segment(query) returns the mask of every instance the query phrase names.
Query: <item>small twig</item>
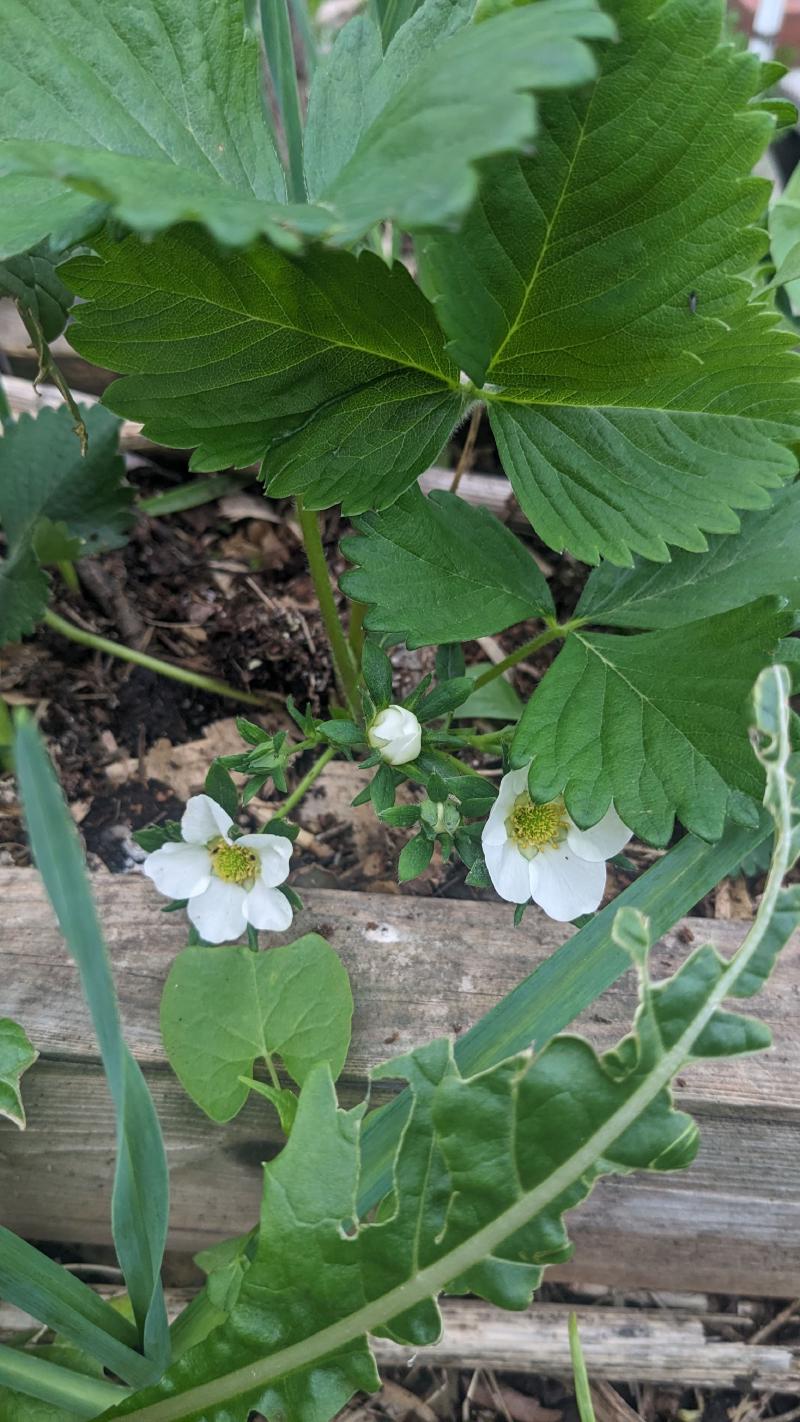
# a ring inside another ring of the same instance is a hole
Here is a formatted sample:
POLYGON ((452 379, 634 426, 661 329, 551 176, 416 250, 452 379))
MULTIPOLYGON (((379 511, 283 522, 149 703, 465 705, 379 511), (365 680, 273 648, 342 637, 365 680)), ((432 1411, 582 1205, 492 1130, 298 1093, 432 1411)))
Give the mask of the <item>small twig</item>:
POLYGON ((474 451, 484 405, 477 403, 473 408, 465 440, 456 465, 450 488, 450 493, 457 493, 460 482, 474 451))
POLYGON ((778 1331, 783 1324, 791 1320, 800 1307, 800 1298, 796 1298, 764 1325, 750 1336, 748 1343, 752 1345, 764 1342, 778 1331))

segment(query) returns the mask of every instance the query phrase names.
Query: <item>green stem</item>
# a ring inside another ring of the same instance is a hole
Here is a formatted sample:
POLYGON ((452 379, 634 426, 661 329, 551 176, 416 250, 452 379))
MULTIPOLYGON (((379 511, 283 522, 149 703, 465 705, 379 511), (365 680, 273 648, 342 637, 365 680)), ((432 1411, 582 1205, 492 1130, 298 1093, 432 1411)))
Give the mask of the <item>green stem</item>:
POLYGON ((0 1345, 0 1381, 5 1386, 47 1403, 52 1403, 79 1417, 94 1418, 130 1395, 130 1390, 96 1379, 57 1365, 23 1350, 0 1345))
POLYGON ((310 769, 301 779, 282 805, 275 813, 275 818, 285 817, 302 799, 310 787, 316 780, 336 753, 336 746, 328 746, 310 769))
POLYGON ((333 595, 327 563, 322 542, 317 514, 306 509, 299 495, 296 502, 307 558, 323 621, 328 637, 335 667, 351 715, 357 720, 359 715, 359 705, 357 685, 357 670, 352 651, 344 635, 333 595))
POLYGON ((474 690, 478 689, 500 676, 506 671, 554 640, 564 637, 574 624, 568 624, 563 627, 559 625, 549 627, 543 632, 491 667, 474 681, 474 690))
POLYGON ((277 1092, 281 1090, 280 1080, 276 1071, 272 1057, 268 1052, 264 1052, 264 1059, 272 1085, 277 1092))
POLYGON ((289 6, 289 0, 261 0, 262 31, 269 66, 282 119, 288 155, 289 196, 293 202, 304 204, 307 200, 304 171, 303 148, 303 125, 298 88, 289 6))
POLYGON ((255 482, 255 474, 243 471, 209 476, 137 501, 137 509, 151 517, 156 517, 183 511, 215 500, 230 492, 236 492, 255 482))
POLYGON ((60 560, 57 564, 58 570, 65 584, 69 590, 75 593, 79 592, 80 586, 77 573, 74 564, 68 560, 60 560))
POLYGON ((44 623, 76 643, 140 666, 155 673, 198 688, 248 705, 263 706, 265 700, 256 694, 240 690, 220 680, 178 667, 123 644, 117 643, 79 628, 48 608, 44 615, 44 623))
POLYGON ((475 734, 467 733, 458 733, 459 739, 468 745, 477 749, 489 748, 506 740, 513 731, 513 726, 506 726, 500 730, 484 733, 475 734))
POLYGON ((11 420, 11 409, 5 391, 2 380, 0 378, 0 424, 11 420))
POLYGON ((307 78, 310 80, 313 75, 317 61, 317 45, 312 21, 308 11, 307 0, 292 0, 292 13, 301 41, 307 78))

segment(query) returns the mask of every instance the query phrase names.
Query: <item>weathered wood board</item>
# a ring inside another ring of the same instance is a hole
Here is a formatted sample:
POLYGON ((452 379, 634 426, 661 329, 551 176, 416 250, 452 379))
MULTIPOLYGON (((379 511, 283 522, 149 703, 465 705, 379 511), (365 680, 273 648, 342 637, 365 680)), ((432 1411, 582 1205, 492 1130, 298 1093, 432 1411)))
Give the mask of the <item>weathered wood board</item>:
MULTIPOLYGON (((603 1181, 571 1224, 575 1257, 553 1275, 622 1285, 785 1296, 796 1294, 800 1277, 800 1013, 800 942, 794 939, 757 1009, 774 1031, 775 1049, 758 1057, 693 1068, 680 1078, 678 1096, 700 1121, 703 1145, 689 1172, 603 1181)), ((75 967, 66 955, 36 874, 25 870, 1 870, 3 925, 0 952, 0 1013, 21 1020, 43 1056, 26 1078, 27 1132, 0 1122, 0 1221, 28 1238, 106 1243, 114 1141, 110 1106, 75 967)), ((293 932, 320 930, 340 953, 352 977, 357 1007, 353 1047, 342 1079, 342 1098, 351 1101, 362 1093, 369 1065, 442 1033, 464 1030, 539 963, 566 936, 565 929, 531 912, 517 931, 504 905, 310 890, 293 932)), ((158 1031, 158 1001, 169 964, 186 939, 181 915, 162 915, 159 898, 143 878, 94 875, 94 887, 112 954, 128 1041, 147 1074, 165 1132, 172 1182, 171 1247, 188 1251, 249 1227, 257 1216, 261 1163, 276 1147, 271 1111, 265 1102, 253 1102, 229 1125, 216 1127, 187 1099, 164 1059, 158 1031)), ((577 1024, 598 1046, 608 1045, 629 1026, 636 998, 630 974, 618 982, 577 1024)), ((729 951, 741 940, 745 924, 689 919, 681 932, 669 934, 655 952, 655 974, 670 972, 689 950, 686 930, 729 951)))
MULTIPOLYGON (((800 1394, 800 1348, 776 1342, 749 1343, 752 1320, 732 1314, 662 1308, 580 1305, 575 1308, 585 1357, 592 1380, 669 1384, 679 1387, 738 1388, 753 1392, 800 1394)), ((411 1361, 416 1366, 491 1369, 569 1379, 572 1375, 568 1336, 568 1318, 573 1306, 538 1302, 525 1312, 504 1312, 475 1299, 442 1299, 443 1326, 443 1336, 437 1344, 409 1349, 380 1338, 371 1340, 378 1365, 408 1368, 411 1361)), ((0 1340, 35 1324, 35 1320, 0 1301, 0 1340)), ((193 1298, 190 1290, 166 1290, 167 1315, 173 1319, 193 1298)), ((121 1289, 101 1288, 102 1296, 111 1297, 121 1289)))

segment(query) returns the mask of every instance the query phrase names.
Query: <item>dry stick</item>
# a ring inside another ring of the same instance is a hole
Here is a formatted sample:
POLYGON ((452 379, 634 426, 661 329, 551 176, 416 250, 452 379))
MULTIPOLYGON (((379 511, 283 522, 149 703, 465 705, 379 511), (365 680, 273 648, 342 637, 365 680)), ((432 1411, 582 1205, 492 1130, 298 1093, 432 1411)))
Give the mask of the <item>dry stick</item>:
POLYGON ((450 488, 450 493, 456 493, 463 475, 472 456, 476 442, 483 409, 483 405, 479 402, 473 408, 467 433, 464 444, 457 462, 450 488))
POLYGON ((749 1345, 762 1343, 771 1336, 785 1323, 791 1320, 800 1307, 800 1298, 796 1298, 791 1302, 780 1312, 754 1333, 748 1340, 749 1345))

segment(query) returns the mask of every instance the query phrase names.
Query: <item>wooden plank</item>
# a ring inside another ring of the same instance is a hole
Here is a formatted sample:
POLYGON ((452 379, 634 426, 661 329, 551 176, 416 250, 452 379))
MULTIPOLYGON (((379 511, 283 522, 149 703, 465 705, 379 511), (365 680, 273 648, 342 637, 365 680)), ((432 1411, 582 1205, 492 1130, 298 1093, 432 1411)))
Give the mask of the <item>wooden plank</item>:
MULTIPOLYGON (((742 1339, 715 1336, 716 1329, 751 1323, 734 1315, 717 1315, 666 1309, 576 1305, 575 1310, 591 1380, 708 1388, 736 1388, 753 1392, 800 1394, 800 1347, 780 1344, 748 1344, 744 1327, 742 1339)), ((503 1312, 478 1300, 444 1299, 441 1304, 444 1326, 440 1342, 413 1350, 376 1337, 371 1343, 380 1367, 407 1367, 412 1359, 416 1365, 463 1369, 486 1368, 501 1371, 568 1379, 572 1376, 567 1327, 571 1306, 544 1302, 520 1313, 503 1312)), ((0 1301, 0 1337, 33 1325, 33 1319, 0 1301)), ((192 1290, 167 1290, 167 1310, 171 1321, 192 1298, 192 1290)), ((111 1298, 120 1290, 106 1287, 97 1291, 111 1298)))
MULTIPOLYGON (((556 1276, 600 1280, 617 1285, 790 1295, 800 1276, 800 1204, 796 1184, 800 1121, 800 1040, 796 1021, 800 981, 800 937, 795 937, 757 1008, 774 1032, 775 1050, 761 1056, 689 1069, 679 1080, 677 1096, 700 1120, 703 1139, 698 1159, 687 1173, 606 1179, 571 1221, 576 1255, 556 1276)), ((106 1242, 113 1141, 111 1113, 75 969, 61 947, 50 909, 32 870, 1 870, 4 931, 0 954, 0 1013, 20 1019, 43 1055, 27 1078, 28 1132, 0 1125, 0 1219, 31 1238, 106 1242)), ((465 1029, 550 953, 569 931, 532 911, 517 931, 505 905, 311 890, 293 932, 320 930, 340 953, 352 977, 357 1005, 353 1045, 341 1086, 344 1101, 358 1099, 370 1064, 435 1036, 465 1029)), ((94 875, 94 887, 112 953, 128 1040, 146 1070, 164 1127, 172 1175, 172 1246, 188 1251, 247 1228, 257 1216, 261 1162, 276 1149, 270 1108, 251 1101, 235 1122, 216 1128, 188 1101, 166 1064, 156 1022, 160 992, 170 962, 186 938, 181 916, 164 916, 152 887, 139 876, 94 875)), ((629 1027, 636 999, 630 974, 575 1024, 599 1046, 608 1045, 629 1027)), ((745 924, 690 919, 655 949, 655 974, 671 972, 688 951, 686 931, 729 952, 742 939, 745 924)))

